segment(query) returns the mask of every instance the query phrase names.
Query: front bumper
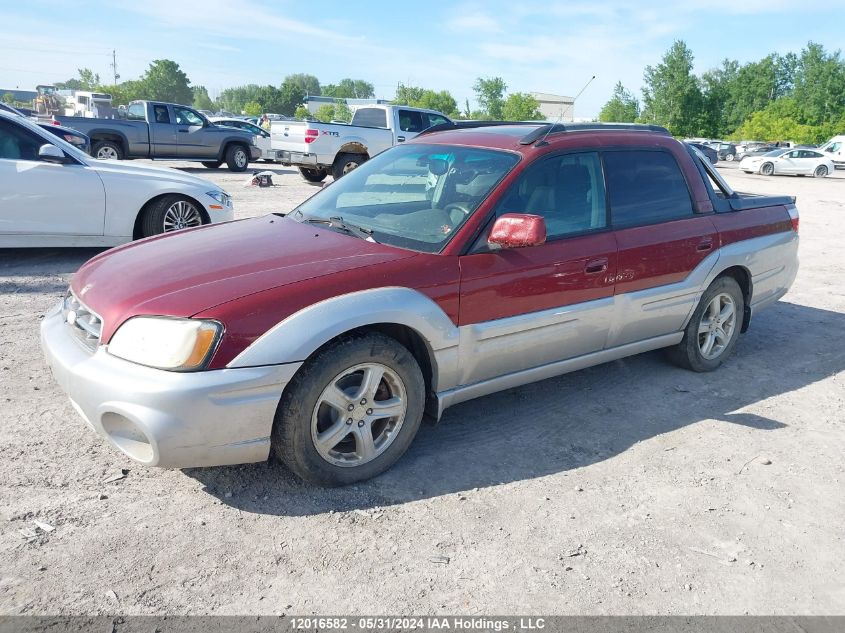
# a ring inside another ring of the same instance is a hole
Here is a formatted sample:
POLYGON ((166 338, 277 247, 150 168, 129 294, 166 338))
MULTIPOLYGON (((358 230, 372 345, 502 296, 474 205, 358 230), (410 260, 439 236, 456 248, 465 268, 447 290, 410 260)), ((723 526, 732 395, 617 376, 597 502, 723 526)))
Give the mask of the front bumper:
POLYGON ((81 344, 62 317, 61 309, 58 305, 44 317, 41 326, 41 343, 48 363, 56 380, 68 395, 73 406, 91 428, 132 459, 147 466, 178 468, 221 465, 265 461, 269 455, 271 430, 276 409, 282 391, 302 363, 182 373, 160 370, 142 366, 112 356, 100 345, 93 354, 81 344))

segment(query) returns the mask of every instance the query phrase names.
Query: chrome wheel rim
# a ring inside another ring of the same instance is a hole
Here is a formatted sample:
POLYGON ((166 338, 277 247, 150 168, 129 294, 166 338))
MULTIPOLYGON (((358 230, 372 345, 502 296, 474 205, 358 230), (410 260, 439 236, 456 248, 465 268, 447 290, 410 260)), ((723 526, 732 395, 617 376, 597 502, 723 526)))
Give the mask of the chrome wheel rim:
POLYGON ((117 160, 118 156, 117 152, 114 147, 109 146, 105 146, 98 149, 96 158, 106 160, 117 160))
POLYGON ((353 467, 367 463, 384 453, 395 440, 405 420, 407 408, 406 390, 403 381, 391 368, 377 363, 363 363, 345 370, 332 379, 320 395, 311 417, 311 437, 316 450, 323 459, 336 466, 353 467))
POLYGON ((725 293, 721 293, 712 299, 703 313, 698 327, 698 341, 700 353, 706 360, 713 360, 723 354, 731 340, 736 326, 736 306, 733 298, 725 293))
POLYGON ((360 164, 354 161, 353 161, 349 161, 344 164, 342 171, 342 174, 346 174, 357 168, 360 164))
POLYGON ((242 150, 237 150, 234 155, 234 160, 237 167, 241 168, 247 165, 247 158, 245 152, 242 150))
POLYGON ((178 230, 202 225, 202 218, 200 213, 196 207, 188 201, 181 200, 172 204, 167 210, 164 215, 163 228, 164 232, 170 232, 178 230))

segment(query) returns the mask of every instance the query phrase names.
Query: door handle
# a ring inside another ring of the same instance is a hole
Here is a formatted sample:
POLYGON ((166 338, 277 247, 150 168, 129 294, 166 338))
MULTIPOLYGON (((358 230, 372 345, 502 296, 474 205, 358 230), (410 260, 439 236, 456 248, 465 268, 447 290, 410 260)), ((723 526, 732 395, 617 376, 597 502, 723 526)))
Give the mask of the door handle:
POLYGON ((586 274, 595 274, 607 271, 608 265, 608 258, 601 258, 587 262, 584 269, 586 274))
POLYGON ((403 142, 407 139, 403 136, 398 136, 397 138, 397 142, 403 142))
POLYGON ((697 246, 696 250, 700 252, 704 252, 710 250, 713 246, 713 238, 704 238, 697 246))
POLYGON ((186 129, 179 129, 178 132, 183 133, 187 133, 190 131, 186 129))

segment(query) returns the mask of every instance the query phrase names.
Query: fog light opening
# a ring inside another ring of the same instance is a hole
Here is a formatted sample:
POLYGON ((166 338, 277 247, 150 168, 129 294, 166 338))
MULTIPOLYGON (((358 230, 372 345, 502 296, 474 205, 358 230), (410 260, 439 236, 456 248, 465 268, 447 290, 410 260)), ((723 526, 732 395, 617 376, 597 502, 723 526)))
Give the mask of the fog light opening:
POLYGON ((105 412, 101 418, 102 427, 114 445, 131 458, 142 463, 150 463, 154 455, 152 444, 140 427, 127 417, 114 412, 105 412))

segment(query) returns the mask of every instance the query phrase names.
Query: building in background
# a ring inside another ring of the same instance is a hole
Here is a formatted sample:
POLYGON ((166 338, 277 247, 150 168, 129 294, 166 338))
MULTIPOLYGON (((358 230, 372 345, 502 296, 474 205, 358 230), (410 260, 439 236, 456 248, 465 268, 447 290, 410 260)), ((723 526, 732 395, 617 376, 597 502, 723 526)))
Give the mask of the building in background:
POLYGON ((574 97, 535 92, 529 94, 539 102, 539 109, 545 119, 551 121, 574 122, 574 97))

